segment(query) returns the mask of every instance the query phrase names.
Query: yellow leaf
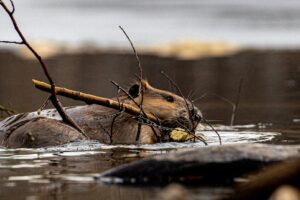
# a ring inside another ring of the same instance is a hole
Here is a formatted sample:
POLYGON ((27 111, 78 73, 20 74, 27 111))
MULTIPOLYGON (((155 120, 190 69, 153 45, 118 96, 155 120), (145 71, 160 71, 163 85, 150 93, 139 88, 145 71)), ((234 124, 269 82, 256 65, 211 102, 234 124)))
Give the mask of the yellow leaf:
POLYGON ((177 128, 175 129, 170 133, 170 137, 175 141, 182 142, 190 139, 194 137, 190 134, 186 132, 185 131, 185 130, 181 128, 177 128))

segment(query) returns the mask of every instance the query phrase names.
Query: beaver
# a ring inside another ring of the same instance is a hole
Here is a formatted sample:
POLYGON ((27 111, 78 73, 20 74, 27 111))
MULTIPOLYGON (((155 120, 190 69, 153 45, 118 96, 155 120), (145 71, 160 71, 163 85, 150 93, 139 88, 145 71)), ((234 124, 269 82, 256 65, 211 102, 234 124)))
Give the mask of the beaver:
POLYGON ((191 130, 197 126, 200 122, 202 117, 201 111, 189 101, 182 97, 168 91, 158 89, 150 85, 148 81, 143 80, 133 84, 129 89, 127 95, 123 95, 113 98, 121 103, 129 104, 136 107, 142 102, 142 107, 141 111, 153 114, 159 123, 151 124, 141 118, 135 117, 120 110, 117 110, 103 106, 94 104, 81 106, 67 107, 65 109, 66 113, 83 129, 85 134, 83 134, 67 124, 63 123, 58 113, 55 109, 50 109, 39 112, 24 113, 9 117, 0 122, 0 145, 10 148, 35 148, 60 145, 84 139, 96 140, 102 143, 111 144, 151 144, 162 141, 170 141, 166 134, 173 128, 179 127, 191 130))

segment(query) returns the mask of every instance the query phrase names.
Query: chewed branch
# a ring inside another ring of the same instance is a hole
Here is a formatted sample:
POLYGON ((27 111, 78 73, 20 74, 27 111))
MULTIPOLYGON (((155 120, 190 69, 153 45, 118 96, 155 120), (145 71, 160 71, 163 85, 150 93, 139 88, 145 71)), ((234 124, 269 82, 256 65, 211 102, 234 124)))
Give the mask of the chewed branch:
MULTIPOLYGON (((83 101, 89 104, 96 104, 101 105, 118 110, 120 110, 120 105, 118 101, 115 101, 111 99, 97 96, 76 91, 65 88, 60 87, 56 87, 55 90, 56 95, 59 95, 74 99, 74 100, 78 100, 83 101)), ((121 104, 121 108, 127 113, 134 116, 139 116, 140 114, 140 109, 136 108, 135 107, 128 104, 122 103, 121 104)), ((51 92, 51 86, 47 83, 35 80, 33 80, 34 86, 39 89, 46 92, 51 92)), ((155 116, 149 113, 145 113, 148 119, 152 121, 153 121, 157 120, 155 116)))
MULTIPOLYGON (((89 94, 60 87, 56 87, 55 90, 56 94, 59 95, 76 100, 83 101, 89 104, 91 104, 91 103, 100 105, 108 107, 116 110, 120 112, 110 117, 115 117, 117 118, 120 114, 124 112, 134 117, 139 124, 142 124, 147 125, 154 129, 155 127, 163 131, 168 131, 170 132, 174 130, 174 128, 170 128, 162 126, 160 123, 158 118, 154 115, 150 113, 145 112, 145 117, 142 115, 140 115, 140 109, 128 104, 120 102, 119 100, 117 101, 107 98, 97 96, 89 94)), ((33 81, 35 87, 41 90, 46 92, 50 92, 51 89, 49 84, 40 81, 34 80, 33 81)), ((189 132, 188 133, 198 140, 204 142, 206 145, 205 139, 189 132)), ((112 136, 112 133, 109 134, 106 130, 107 135, 112 136)), ((155 131, 156 130, 154 130, 154 134, 158 137, 155 131)))
POLYGON ((11 0, 10 1, 12 7, 11 11, 2 0, 0 0, 0 5, 5 11, 8 15, 14 27, 14 28, 21 40, 21 42, 13 41, 0 41, 0 42, 4 43, 13 44, 24 45, 28 48, 38 61, 40 64, 42 68, 44 73, 48 80, 51 86, 51 101, 55 107, 65 123, 73 127, 86 136, 81 128, 73 121, 71 117, 67 115, 68 114, 64 111, 63 107, 57 97, 55 91, 55 84, 49 72, 45 63, 42 58, 38 53, 30 44, 25 37, 20 29, 14 16, 15 8, 13 1, 11 0))

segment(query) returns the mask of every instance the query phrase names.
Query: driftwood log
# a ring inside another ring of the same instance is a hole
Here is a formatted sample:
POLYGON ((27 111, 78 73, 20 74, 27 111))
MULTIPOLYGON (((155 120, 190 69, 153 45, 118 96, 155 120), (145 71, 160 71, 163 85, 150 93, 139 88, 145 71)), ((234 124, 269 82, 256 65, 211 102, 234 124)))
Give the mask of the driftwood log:
POLYGON ((300 146, 281 146, 258 144, 241 144, 237 145, 212 146, 180 152, 169 153, 169 154, 157 156, 124 165, 108 171, 102 174, 101 178, 105 181, 113 182, 121 179, 124 184, 167 184, 171 182, 192 183, 196 183, 200 185, 223 185, 234 184, 234 178, 242 177, 258 170, 264 166, 299 157, 300 146))
POLYGON ((269 166, 262 170, 252 176, 248 182, 241 184, 237 186, 235 195, 231 197, 227 198, 227 200, 237 200, 241 199, 246 200, 250 200, 254 199, 257 200, 261 200, 268 199, 274 191, 278 188, 283 185, 292 185, 300 188, 300 158, 298 158, 291 160, 287 162, 276 164, 269 166))

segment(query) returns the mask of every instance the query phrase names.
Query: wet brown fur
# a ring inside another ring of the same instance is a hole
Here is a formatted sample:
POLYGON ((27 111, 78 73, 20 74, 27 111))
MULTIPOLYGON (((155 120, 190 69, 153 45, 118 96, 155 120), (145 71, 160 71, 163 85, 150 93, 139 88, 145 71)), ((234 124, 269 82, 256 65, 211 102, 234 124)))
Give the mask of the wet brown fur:
MULTIPOLYGON (((66 108, 66 111, 83 130, 88 135, 89 139, 96 140, 103 143, 124 144, 147 144, 156 143, 161 138, 163 133, 159 128, 146 125, 141 125, 140 136, 137 142, 136 137, 138 130, 138 123, 131 115, 113 109, 98 105, 88 105, 66 108), (158 137, 155 136, 155 132, 158 137), (112 127, 113 120, 114 122, 112 127)), ((11 126, 4 131, 0 129, 0 145, 12 148, 27 147, 32 148, 59 145, 79 140, 86 139, 83 135, 73 128, 65 124, 58 120, 38 116, 24 121, 18 125, 6 125, 11 126)), ((151 113, 157 117, 163 126, 172 127, 179 127, 183 123, 189 122, 189 116, 184 99, 171 92, 157 89, 151 86, 147 81, 142 80, 143 90, 143 111, 151 113), (169 102, 165 99, 169 96, 173 96, 174 102, 169 102), (183 122, 177 122, 183 119, 183 122)), ((137 107, 133 101, 129 99, 127 95, 123 95, 118 98, 122 103, 127 103, 137 107)), ((139 104, 141 100, 141 94, 134 99, 139 104)))

